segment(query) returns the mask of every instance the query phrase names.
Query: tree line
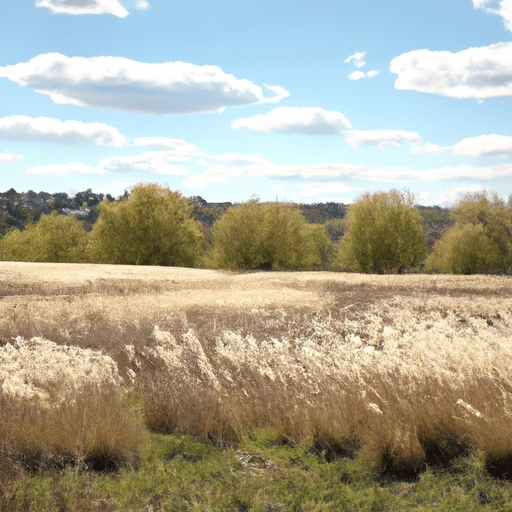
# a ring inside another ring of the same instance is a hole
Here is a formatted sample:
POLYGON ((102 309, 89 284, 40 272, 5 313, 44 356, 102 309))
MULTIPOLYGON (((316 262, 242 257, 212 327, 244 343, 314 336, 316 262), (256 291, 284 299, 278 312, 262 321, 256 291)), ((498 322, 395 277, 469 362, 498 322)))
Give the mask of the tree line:
POLYGON ((287 269, 322 269, 377 273, 421 272, 510 274, 512 266, 512 208, 494 192, 485 191, 466 195, 450 212, 449 220, 441 209, 427 209, 416 206, 411 192, 397 190, 364 194, 344 211, 337 210, 342 219, 322 219, 324 223, 313 223, 307 216, 318 216, 318 210, 311 208, 305 212, 296 205, 282 202, 262 203, 255 197, 244 203, 233 205, 225 203, 212 208, 198 201, 190 201, 179 192, 154 184, 140 184, 116 200, 111 197, 103 198, 90 208, 84 202, 83 209, 95 218, 89 223, 72 215, 62 215, 56 211, 41 213, 38 220, 28 217, 24 225, 11 228, 0 241, 0 260, 51 262, 88 262, 92 263, 157 265, 258 270, 287 269), (441 222, 445 228, 436 240, 429 239, 430 227, 441 222), (209 219, 208 223, 197 221, 198 209, 209 219))

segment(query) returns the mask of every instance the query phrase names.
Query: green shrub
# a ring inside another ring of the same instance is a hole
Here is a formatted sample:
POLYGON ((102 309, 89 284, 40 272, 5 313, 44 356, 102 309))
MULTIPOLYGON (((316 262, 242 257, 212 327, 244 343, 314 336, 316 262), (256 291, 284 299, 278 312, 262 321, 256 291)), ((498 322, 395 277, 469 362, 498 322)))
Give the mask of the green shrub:
POLYGON ((420 214, 414 207, 412 194, 406 192, 402 193, 396 190, 388 192, 364 193, 349 209, 347 217, 348 230, 340 246, 336 265, 344 269, 367 273, 393 273, 400 272, 422 260, 426 254, 426 242, 420 214))
POLYGON ((137 184, 132 190, 129 197, 119 202, 111 203, 105 200, 99 206, 100 216, 90 235, 87 250, 89 260, 94 263, 155 265, 192 267, 198 265, 204 239, 199 222, 191 218, 192 208, 179 191, 170 191, 167 187, 150 184, 137 184))
POLYGON ((433 251, 426 260, 425 265, 426 270, 436 270, 446 273, 468 274, 481 273, 509 273, 512 265, 512 210, 494 193, 482 192, 466 195, 455 207, 451 213, 455 223, 436 244, 433 251))
MULTIPOLYGON (((208 258, 208 266, 235 269, 305 268, 322 263, 322 250, 324 255, 328 250, 329 241, 326 235, 322 235, 318 229, 307 225, 299 209, 292 205, 280 203, 262 204, 255 200, 251 200, 237 207, 230 208, 220 220, 215 223, 213 231, 213 246, 208 258)), ((324 228, 320 227, 323 233, 324 228)))
POLYGON ((75 218, 62 216, 53 211, 50 215, 42 215, 38 223, 29 223, 24 230, 13 230, 4 237, 0 243, 0 258, 3 260, 41 262, 79 262, 84 261, 84 257, 87 238, 80 222, 75 218))

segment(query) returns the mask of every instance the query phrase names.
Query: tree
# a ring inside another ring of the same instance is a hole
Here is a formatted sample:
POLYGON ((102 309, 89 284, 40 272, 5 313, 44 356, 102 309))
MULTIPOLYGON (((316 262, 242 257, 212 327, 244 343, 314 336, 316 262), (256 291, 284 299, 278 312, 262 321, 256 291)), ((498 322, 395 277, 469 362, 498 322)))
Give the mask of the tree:
POLYGON ((426 255, 426 242, 420 215, 414 205, 414 196, 407 191, 403 192, 393 190, 389 192, 365 193, 356 202, 350 206, 346 219, 348 230, 341 243, 337 259, 337 265, 343 269, 367 273, 391 273, 402 272, 407 268, 420 262, 426 255))
POLYGON ((213 245, 208 258, 208 266, 236 269, 302 268, 321 263, 321 256, 316 242, 320 237, 308 229, 304 218, 299 210, 292 205, 280 203, 262 204, 256 199, 252 199, 247 202, 231 208, 213 226, 213 245))
POLYGON ((80 222, 76 218, 58 215, 55 211, 48 215, 42 215, 37 223, 29 222, 23 231, 16 229, 7 234, 0 243, 0 258, 3 260, 41 262, 85 262, 85 249, 87 242, 87 238, 80 222))
POLYGON ((433 251, 426 260, 425 265, 426 270, 436 270, 446 273, 472 274, 477 273, 510 273, 512 266, 512 212, 509 206, 494 192, 484 191, 466 195, 452 210, 452 217, 454 224, 436 244, 433 251))
POLYGON ((155 183, 144 184, 140 183, 132 188, 131 193, 120 201, 112 203, 105 199, 98 205, 99 217, 90 235, 87 253, 90 261, 95 263, 177 266, 193 267, 199 263, 204 239, 200 223, 191 217, 192 207, 179 191, 170 191, 168 187, 161 187, 155 183))

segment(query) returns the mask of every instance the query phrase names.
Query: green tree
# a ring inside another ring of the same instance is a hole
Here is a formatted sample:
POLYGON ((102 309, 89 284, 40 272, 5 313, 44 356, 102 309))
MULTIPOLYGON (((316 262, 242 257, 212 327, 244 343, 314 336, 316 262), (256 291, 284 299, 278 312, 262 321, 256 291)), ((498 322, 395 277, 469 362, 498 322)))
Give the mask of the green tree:
POLYGON ((87 238, 80 222, 74 217, 59 216, 55 211, 48 215, 42 215, 37 223, 28 222, 24 230, 16 229, 8 233, 0 242, 0 256, 1 260, 43 262, 83 262, 85 258, 85 249, 87 242, 87 238))
POLYGON ((426 255, 426 242, 420 215, 414 205, 414 196, 407 191, 403 192, 393 190, 389 192, 365 193, 356 202, 350 206, 346 219, 348 230, 340 245, 336 263, 340 268, 365 273, 392 273, 401 272, 411 266, 420 262, 426 255))
POLYGON ((436 244, 433 251, 425 262, 425 269, 430 270, 436 270, 446 273, 472 274, 477 273, 510 273, 512 266, 512 212, 510 207, 494 192, 484 191, 466 195, 453 209, 451 214, 454 224, 436 244))
POLYGON ((193 267, 198 265, 201 257, 204 238, 200 223, 191 217, 192 207, 179 191, 170 191, 168 187, 161 187, 155 183, 145 184, 141 183, 132 188, 130 195, 120 201, 110 203, 104 199, 98 206, 100 215, 89 237, 87 252, 90 261, 95 263, 177 266, 193 267))
POLYGON ((230 209, 213 226, 213 245, 208 258, 208 266, 236 269, 304 268, 321 262, 321 256, 316 241, 321 238, 308 229, 306 222, 300 211, 292 205, 281 203, 261 204, 256 198, 230 209))

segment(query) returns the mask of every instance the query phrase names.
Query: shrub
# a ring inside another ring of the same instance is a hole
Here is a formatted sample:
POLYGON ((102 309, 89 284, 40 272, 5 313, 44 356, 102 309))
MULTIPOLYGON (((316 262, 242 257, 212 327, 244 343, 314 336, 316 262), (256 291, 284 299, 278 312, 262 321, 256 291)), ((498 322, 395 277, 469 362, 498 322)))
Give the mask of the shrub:
POLYGON ((87 238, 81 224, 76 218, 62 216, 53 211, 50 215, 42 215, 37 223, 29 223, 23 231, 14 230, 7 234, 0 243, 0 258, 4 260, 41 262, 79 262, 84 261, 84 257, 87 238))
POLYGON ((325 252, 329 241, 318 232, 307 225, 304 218, 298 209, 292 205, 280 203, 262 204, 255 200, 251 200, 237 207, 229 209, 220 220, 215 223, 213 233, 213 246, 208 259, 208 265, 216 267, 238 269, 302 268, 322 263, 321 249, 323 243, 325 252))
POLYGON ((400 272, 417 263, 426 255, 426 242, 419 213, 413 206, 413 195, 408 192, 401 193, 395 189, 389 192, 365 193, 357 202, 350 206, 347 218, 348 230, 340 246, 337 261, 337 265, 344 269, 367 273, 393 273, 400 272))
POLYGON ((105 200, 99 205, 100 216, 90 236, 87 251, 90 261, 95 263, 182 266, 192 267, 198 265, 203 242, 203 236, 199 222, 191 218, 192 208, 179 191, 173 191, 152 183, 135 185, 127 199, 112 204, 105 200))
POLYGON ((433 251, 426 260, 425 264, 426 270, 436 270, 446 273, 471 274, 478 273, 509 273, 512 265, 512 211, 494 192, 490 193, 485 191, 473 194, 467 194, 455 207, 451 213, 455 223, 436 244, 433 251))

